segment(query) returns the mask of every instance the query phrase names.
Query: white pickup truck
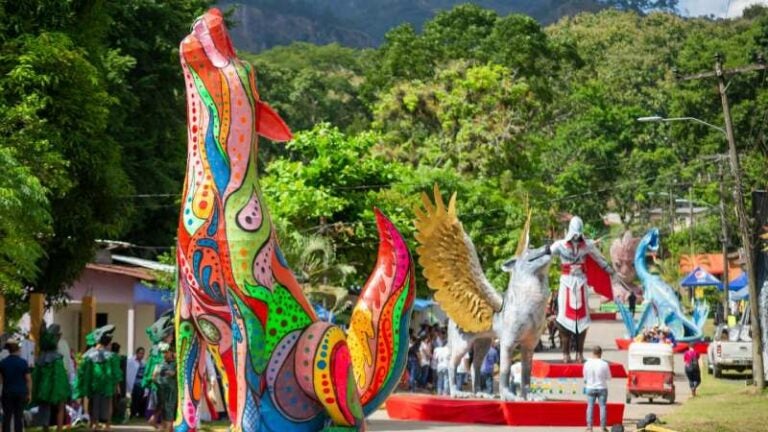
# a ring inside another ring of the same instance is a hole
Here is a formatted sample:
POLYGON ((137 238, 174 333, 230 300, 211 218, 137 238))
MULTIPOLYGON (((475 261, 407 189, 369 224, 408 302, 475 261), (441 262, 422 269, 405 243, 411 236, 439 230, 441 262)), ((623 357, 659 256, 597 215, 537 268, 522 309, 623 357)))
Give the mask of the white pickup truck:
POLYGON ((729 328, 725 325, 721 325, 716 328, 714 337, 708 348, 708 372, 718 378, 722 376, 723 370, 733 370, 741 372, 752 369, 752 344, 750 327, 737 325, 729 328))

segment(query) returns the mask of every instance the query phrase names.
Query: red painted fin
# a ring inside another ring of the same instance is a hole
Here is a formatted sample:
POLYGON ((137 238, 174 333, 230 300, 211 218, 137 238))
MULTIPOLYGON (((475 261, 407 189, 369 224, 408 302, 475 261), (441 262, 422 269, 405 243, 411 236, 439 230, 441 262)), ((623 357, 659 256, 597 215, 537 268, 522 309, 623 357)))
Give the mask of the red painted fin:
POLYGON ((256 127, 258 134, 273 141, 280 142, 290 141, 292 137, 291 131, 287 125, 282 119, 269 105, 262 101, 258 101, 257 105, 256 122, 256 127))

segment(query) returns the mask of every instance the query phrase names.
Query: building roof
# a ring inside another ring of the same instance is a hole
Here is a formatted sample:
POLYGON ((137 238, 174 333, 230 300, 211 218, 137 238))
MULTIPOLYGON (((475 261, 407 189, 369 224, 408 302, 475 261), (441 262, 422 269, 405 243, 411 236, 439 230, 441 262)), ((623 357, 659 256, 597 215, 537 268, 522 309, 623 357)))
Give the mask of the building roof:
MULTIPOLYGON (((716 276, 720 276, 724 273, 723 254, 699 254, 692 257, 689 255, 681 255, 680 260, 680 269, 682 273, 687 274, 693 271, 696 267, 700 267, 709 273, 716 276)), ((732 280, 738 277, 743 272, 736 261, 729 259, 728 262, 729 279, 732 280)))
POLYGON ((121 255, 112 254, 111 256, 113 261, 124 263, 156 271, 160 271, 168 273, 175 273, 175 266, 161 263, 160 262, 133 257, 121 255))
POLYGON ((106 264, 88 263, 85 268, 96 271, 122 275, 132 277, 136 279, 147 281, 155 281, 156 279, 150 270, 139 267, 114 264, 106 264))

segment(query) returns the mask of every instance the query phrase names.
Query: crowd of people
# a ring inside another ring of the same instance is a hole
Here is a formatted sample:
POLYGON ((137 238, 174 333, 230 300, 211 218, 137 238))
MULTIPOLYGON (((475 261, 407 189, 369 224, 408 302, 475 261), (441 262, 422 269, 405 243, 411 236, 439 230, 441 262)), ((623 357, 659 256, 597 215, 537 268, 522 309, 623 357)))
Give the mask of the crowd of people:
MULTIPOLYGON (((407 376, 408 390, 412 392, 425 392, 440 395, 450 395, 449 370, 451 366, 451 353, 447 345, 447 328, 438 324, 430 325, 423 322, 418 332, 411 329, 407 365, 407 376)), ((494 340, 484 357, 480 367, 479 383, 481 391, 488 394, 494 394, 494 376, 498 374, 500 363, 499 340, 494 340)), ((467 385, 471 385, 472 366, 475 351, 471 348, 462 358, 456 367, 455 380, 456 389, 463 391, 467 385)), ((521 378, 521 362, 516 362, 511 367, 510 379, 513 392, 518 388, 521 378)))
POLYGON ((635 342, 654 343, 663 343, 675 345, 676 341, 673 332, 668 327, 664 326, 655 325, 652 327, 646 328, 636 336, 634 340, 635 342))
POLYGON ((80 355, 71 351, 57 324, 43 325, 38 338, 39 348, 36 356, 34 343, 27 338, 19 338, 6 335, 0 336, 4 348, 0 354, 0 371, 2 415, 2 432, 21 432, 25 426, 41 426, 45 432, 54 426, 58 432, 86 422, 90 430, 110 430, 113 423, 122 423, 133 417, 145 418, 157 429, 171 431, 177 404, 177 383, 172 326, 167 326, 147 359, 145 349, 141 346, 128 358, 120 354, 120 345, 111 341, 115 328, 112 324, 100 327, 86 336, 86 348, 80 355))

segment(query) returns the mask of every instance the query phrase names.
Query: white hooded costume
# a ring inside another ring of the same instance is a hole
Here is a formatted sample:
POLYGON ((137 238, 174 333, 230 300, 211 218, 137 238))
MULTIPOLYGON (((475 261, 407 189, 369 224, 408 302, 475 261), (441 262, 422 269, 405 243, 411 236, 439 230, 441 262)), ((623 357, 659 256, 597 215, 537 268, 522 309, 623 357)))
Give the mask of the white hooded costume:
MULTIPOLYGON (((614 272, 613 268, 601 254, 592 240, 588 240, 583 237, 583 222, 577 215, 570 220, 568 232, 564 239, 557 241, 550 246, 551 253, 560 257, 561 263, 561 269, 560 284, 558 292, 558 312, 556 320, 563 327, 572 333, 576 334, 584 332, 591 323, 587 301, 586 287, 595 283, 592 279, 599 279, 600 270, 612 276, 614 272)), ((608 298, 611 298, 610 278, 608 280, 608 298)), ((600 294, 605 296, 605 288, 601 286, 600 294)))

